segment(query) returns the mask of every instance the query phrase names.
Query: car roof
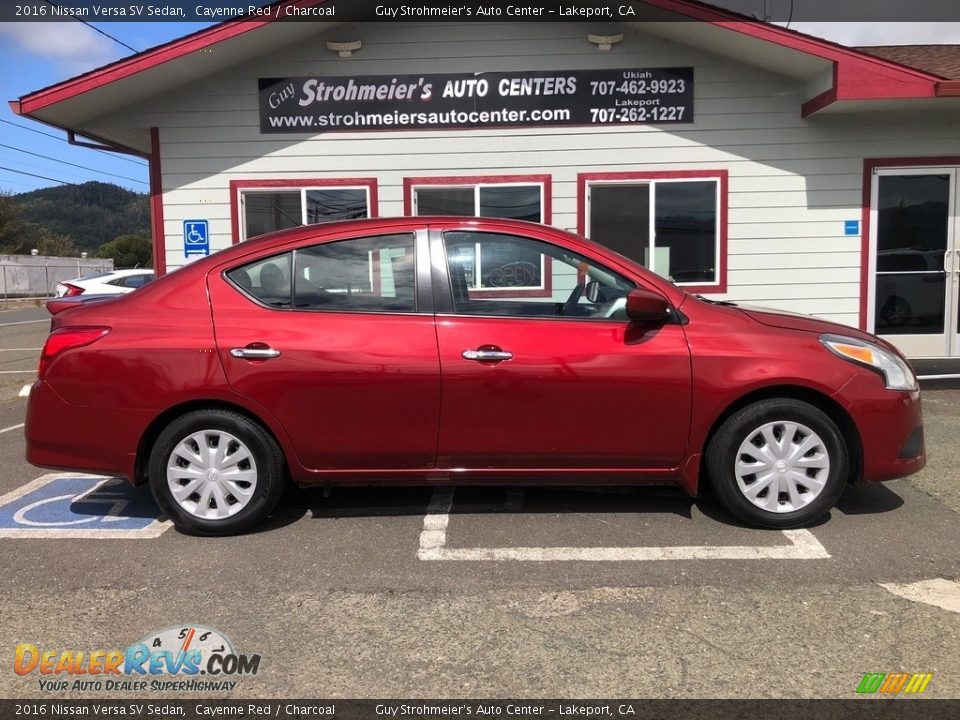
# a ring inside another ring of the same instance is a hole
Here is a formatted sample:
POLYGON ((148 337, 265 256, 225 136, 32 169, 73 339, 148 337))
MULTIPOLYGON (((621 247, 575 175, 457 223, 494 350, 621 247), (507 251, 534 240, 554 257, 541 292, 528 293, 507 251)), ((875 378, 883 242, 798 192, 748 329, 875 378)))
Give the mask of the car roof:
MULTIPOLYGON (((265 234, 236 244, 189 263, 170 274, 187 280, 195 274, 205 274, 215 267, 231 263, 247 256, 273 250, 280 252, 305 239, 320 243, 342 239, 372 231, 383 232, 413 232, 429 226, 441 225, 449 229, 467 229, 474 228, 494 232, 516 232, 521 235, 560 240, 574 250, 602 256, 615 266, 627 267, 635 274, 640 266, 635 262, 576 233, 549 225, 529 221, 488 217, 447 215, 424 215, 346 220, 300 226, 265 234)), ((642 274, 659 290, 679 306, 686 293, 681 289, 641 268, 642 274)))

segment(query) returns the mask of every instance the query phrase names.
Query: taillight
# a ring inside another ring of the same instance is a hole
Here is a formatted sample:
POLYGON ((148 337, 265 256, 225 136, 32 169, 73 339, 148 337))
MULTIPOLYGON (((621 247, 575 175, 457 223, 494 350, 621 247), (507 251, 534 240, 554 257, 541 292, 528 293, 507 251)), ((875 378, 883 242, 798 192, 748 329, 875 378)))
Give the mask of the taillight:
POLYGON ((85 289, 81 287, 67 283, 62 283, 66 290, 63 297, 71 297, 79 295, 83 293, 85 289))
POLYGON ((42 351, 38 369, 38 378, 43 379, 46 371, 53 359, 62 353, 68 350, 88 345, 102 338, 111 330, 107 327, 65 327, 53 331, 48 337, 42 351))

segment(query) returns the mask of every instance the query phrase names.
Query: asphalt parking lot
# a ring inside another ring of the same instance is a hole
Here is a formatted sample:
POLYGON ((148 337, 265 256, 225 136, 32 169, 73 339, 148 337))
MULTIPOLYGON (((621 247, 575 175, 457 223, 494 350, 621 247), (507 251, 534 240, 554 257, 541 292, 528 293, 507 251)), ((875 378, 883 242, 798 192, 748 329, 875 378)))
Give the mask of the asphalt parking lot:
MULTIPOLYGON (((960 390, 925 391, 928 467, 910 480, 849 489, 829 518, 811 528, 784 533, 742 528, 708 498, 694 502, 674 488, 391 488, 288 491, 272 522, 248 536, 221 539, 183 537, 159 517, 147 490, 104 478, 50 473, 25 464, 22 431, 25 403, 16 393, 29 380, 48 327, 44 309, 0 312, 0 552, 4 557, 0 601, 7 669, 18 642, 56 650, 122 648, 165 627, 200 626, 218 629, 244 652, 262 654, 262 669, 217 697, 852 697, 865 672, 935 673, 923 696, 960 698, 960 390)), ((0 697, 69 697, 69 692, 40 691, 37 674, 0 673, 0 697)))

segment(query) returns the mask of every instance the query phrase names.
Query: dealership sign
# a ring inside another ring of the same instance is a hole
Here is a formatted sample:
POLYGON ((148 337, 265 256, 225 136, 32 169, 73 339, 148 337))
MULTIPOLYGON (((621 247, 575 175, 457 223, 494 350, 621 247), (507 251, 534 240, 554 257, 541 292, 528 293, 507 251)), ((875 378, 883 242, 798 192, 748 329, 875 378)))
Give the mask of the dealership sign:
POLYGON ((312 133, 338 131, 391 130, 412 130, 426 128, 492 128, 577 125, 670 124, 693 122, 693 67, 574 71, 550 71, 333 77, 261 78, 259 82, 260 126, 263 133, 312 133))

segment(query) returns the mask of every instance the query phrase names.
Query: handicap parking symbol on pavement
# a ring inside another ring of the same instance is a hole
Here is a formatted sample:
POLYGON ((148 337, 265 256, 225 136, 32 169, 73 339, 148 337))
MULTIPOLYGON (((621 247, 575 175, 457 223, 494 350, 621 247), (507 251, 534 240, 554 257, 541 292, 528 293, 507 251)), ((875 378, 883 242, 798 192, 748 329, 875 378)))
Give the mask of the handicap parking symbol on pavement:
POLYGON ((160 512, 146 488, 135 488, 123 479, 72 473, 53 473, 41 477, 20 488, 0 497, 0 538, 47 538, 140 539, 157 537, 172 525, 169 521, 159 519, 160 512))

